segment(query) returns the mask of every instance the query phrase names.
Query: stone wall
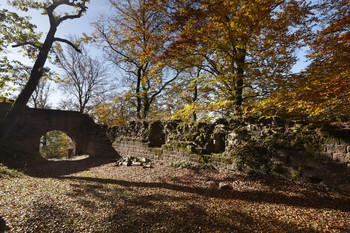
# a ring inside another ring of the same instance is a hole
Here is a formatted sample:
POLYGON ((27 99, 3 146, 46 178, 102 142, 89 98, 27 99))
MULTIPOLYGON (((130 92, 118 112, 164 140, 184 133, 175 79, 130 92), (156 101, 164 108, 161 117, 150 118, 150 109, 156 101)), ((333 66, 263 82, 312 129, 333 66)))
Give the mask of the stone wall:
MULTIPOLYGON (((156 148, 149 147, 148 143, 144 143, 136 140, 123 138, 123 140, 114 142, 114 147, 119 154, 123 157, 131 156, 140 158, 144 157, 156 162, 162 162, 168 164, 174 164, 180 162, 189 162, 195 166, 199 166, 203 165, 202 159, 200 155, 194 154, 189 153, 186 149, 176 148, 171 149, 166 147, 156 148)), ((234 171, 237 169, 233 163, 223 162, 227 158, 223 157, 210 157, 211 159, 210 165, 214 168, 221 171, 234 171)), ((207 159, 209 156, 206 156, 207 159)))
POLYGON ((114 146, 119 154, 126 156, 146 157, 152 159, 164 161, 168 163, 179 161, 187 161, 197 164, 207 163, 219 170, 235 170, 239 169, 250 172, 271 172, 295 179, 300 179, 310 182, 323 184, 332 187, 350 191, 350 129, 348 124, 311 124, 306 122, 284 121, 280 118, 258 119, 239 119, 229 120, 221 119, 212 124, 204 123, 187 123, 179 121, 158 122, 132 122, 126 127, 115 127, 109 129, 109 136, 111 140, 115 140, 114 146))
MULTIPOLYGON (((119 156, 112 146, 112 143, 106 134, 107 127, 104 127, 96 124, 92 118, 86 114, 82 114, 78 112, 47 109, 42 109, 26 108, 23 114, 13 130, 9 134, 4 144, 4 148, 0 148, 2 154, 7 154, 11 157, 18 156, 25 158, 35 157, 40 158, 39 150, 40 144, 40 138, 46 133, 53 130, 59 130, 67 134, 72 139, 73 149, 71 152, 72 155, 76 155, 87 154, 91 156, 108 156, 114 158, 119 158, 119 156)), ((0 125, 2 124, 6 114, 9 110, 12 103, 0 102, 0 125)))

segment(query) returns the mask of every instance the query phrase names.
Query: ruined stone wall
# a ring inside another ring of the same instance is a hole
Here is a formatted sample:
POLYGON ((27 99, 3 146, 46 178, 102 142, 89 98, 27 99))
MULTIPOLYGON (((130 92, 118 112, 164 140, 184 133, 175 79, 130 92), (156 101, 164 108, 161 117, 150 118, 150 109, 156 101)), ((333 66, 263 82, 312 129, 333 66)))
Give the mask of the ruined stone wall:
MULTIPOLYGON (((119 154, 123 157, 129 157, 129 156, 141 158, 147 158, 153 161, 157 162, 161 162, 167 164, 175 164, 181 162, 188 162, 195 166, 199 166, 203 165, 202 159, 200 155, 191 153, 185 149, 179 148, 165 148, 167 147, 155 148, 149 147, 147 143, 145 143, 135 140, 129 139, 114 142, 114 147, 119 154)), ((225 162, 226 157, 211 157, 210 165, 214 168, 220 171, 236 171, 236 166, 232 163, 225 162)), ((207 155, 206 158, 210 158, 207 155)))
POLYGON ((147 157, 153 159, 164 161, 168 163, 185 160, 197 164, 207 163, 220 170, 235 170, 240 169, 248 172, 257 170, 277 173, 291 178, 300 179, 315 183, 320 183, 332 187, 350 189, 350 132, 349 125, 325 124, 313 124, 301 122, 284 121, 278 118, 271 118, 267 119, 237 119, 228 121, 221 119, 212 124, 204 123, 187 123, 179 121, 157 122, 150 123, 144 122, 132 122, 128 127, 116 127, 109 129, 109 137, 115 141, 114 145, 117 151, 123 156, 147 157))
MULTIPOLYGON (((47 109, 40 109, 26 108, 16 126, 10 133, 6 139, 5 147, 3 152, 12 156, 20 156, 24 158, 36 157, 40 158, 39 150, 40 142, 40 138, 46 133, 53 130, 59 130, 64 132, 72 139, 74 146, 72 153, 74 155, 87 154, 91 156, 107 156, 115 158, 119 158, 119 156, 112 146, 112 143, 105 133, 107 128, 96 124, 92 118, 86 114, 82 114, 78 112, 47 109)), ((11 103, 2 102, 0 105, 0 125, 2 124, 6 114, 10 110, 11 103)))

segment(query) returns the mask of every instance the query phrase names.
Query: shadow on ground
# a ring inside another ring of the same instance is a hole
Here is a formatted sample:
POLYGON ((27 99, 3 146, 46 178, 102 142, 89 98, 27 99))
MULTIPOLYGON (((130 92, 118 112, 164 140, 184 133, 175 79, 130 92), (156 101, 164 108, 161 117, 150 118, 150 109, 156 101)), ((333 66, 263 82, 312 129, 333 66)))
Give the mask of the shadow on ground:
POLYGON ((41 161, 36 164, 25 165, 21 168, 18 169, 27 175, 34 177, 45 178, 55 178, 87 170, 91 168, 100 166, 111 162, 116 160, 110 157, 88 157, 83 159, 75 160, 47 160, 41 161))
MULTIPOLYGON (((244 189, 220 190, 216 187, 204 186, 202 182, 210 181, 216 184, 223 181, 228 182, 239 181, 249 185, 252 177, 238 175, 222 176, 214 176, 208 171, 198 171, 187 173, 178 169, 173 173, 149 180, 126 180, 135 174, 139 177, 147 173, 157 176, 162 174, 163 169, 173 169, 160 166, 146 172, 137 167, 116 167, 112 164, 102 167, 105 177, 98 177, 84 173, 85 177, 72 174, 113 162, 111 158, 95 157, 78 160, 46 161, 27 166, 23 170, 28 176, 43 178, 54 178, 55 182, 59 180, 70 186, 65 195, 72 202, 62 206, 51 200, 49 195, 42 199, 34 200, 27 212, 32 211, 23 224, 28 228, 26 232, 44 232, 50 229, 59 232, 201 232, 318 232, 314 226, 305 224, 299 225, 273 214, 283 205, 291 211, 298 211, 299 206, 301 210, 312 209, 321 212, 335 210, 345 212, 349 211, 350 199, 342 195, 328 195, 327 189, 308 189, 286 181, 262 181, 265 189, 244 189), (264 206, 274 211, 265 213, 265 209, 254 210, 259 206, 264 206), (125 180, 119 176, 122 172, 126 172, 125 180), (292 195, 287 195, 288 186, 292 195), (184 178, 190 174, 189 182, 184 178), (80 208, 84 212, 74 212, 80 208), (77 231, 68 231, 75 228, 77 231), (101 211, 100 215, 95 213, 101 211)), ((333 232, 344 232, 343 226, 336 226, 333 232)), ((292 212, 290 216, 295 217, 304 213, 292 212)), ((6 223, 1 225, 0 220, 0 233, 1 226, 6 227, 6 223)))
MULTIPOLYGON (((59 179, 68 180, 80 181, 75 184, 75 191, 70 194, 83 205, 92 209, 99 208, 89 201, 93 197, 112 204, 114 211, 109 217, 104 229, 103 230, 109 232, 150 232, 155 229, 160 232, 281 232, 319 232, 310 227, 301 227, 294 224, 286 222, 269 215, 269 213, 265 216, 256 216, 252 213, 237 206, 228 207, 232 210, 227 210, 227 206, 215 206, 219 209, 223 207, 224 211, 220 213, 220 209, 215 215, 211 210, 211 206, 201 201, 208 200, 219 199, 216 202, 224 204, 228 200, 235 200, 246 201, 250 203, 285 204, 291 206, 321 209, 326 208, 346 211, 350 203, 341 199, 318 196, 305 196, 304 198, 296 197, 290 197, 280 194, 255 191, 248 192, 246 191, 242 192, 234 190, 220 190, 207 188, 191 187, 164 182, 156 183, 133 182, 110 179, 105 179, 86 177, 63 177, 59 179), (154 191, 155 188, 181 192, 185 195, 168 195, 161 192, 154 191), (105 184, 114 184, 115 190, 108 195, 101 196, 101 193, 105 193, 106 188, 105 184), (145 190, 140 193, 138 188, 145 190), (186 195, 189 193, 198 195, 186 195), (224 198, 223 202, 218 201, 224 198)), ((337 230, 342 230, 341 227, 337 230)))
POLYGON ((287 204, 285 205, 304 207, 308 208, 323 209, 325 208, 343 211, 349 211, 350 202, 349 198, 345 200, 341 198, 327 196, 326 191, 323 192, 322 195, 306 190, 299 196, 288 196, 281 193, 260 191, 256 190, 247 191, 227 190, 220 190, 213 188, 193 187, 163 182, 150 182, 133 182, 121 180, 107 179, 87 177, 78 177, 66 176, 58 179, 69 180, 73 180, 93 182, 100 184, 114 184, 126 187, 156 188, 165 189, 187 193, 199 194, 197 195, 213 198, 228 199, 232 199, 248 201, 260 203, 287 204))

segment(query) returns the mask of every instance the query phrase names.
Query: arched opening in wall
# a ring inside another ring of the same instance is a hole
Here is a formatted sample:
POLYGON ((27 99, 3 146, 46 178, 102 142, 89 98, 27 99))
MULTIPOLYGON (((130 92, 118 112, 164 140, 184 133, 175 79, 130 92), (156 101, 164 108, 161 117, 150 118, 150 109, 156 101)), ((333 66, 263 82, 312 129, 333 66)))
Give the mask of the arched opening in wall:
POLYGON ((55 130, 45 133, 40 139, 40 147, 39 151, 42 157, 46 159, 59 159, 68 158, 72 157, 75 153, 75 142, 65 133, 61 131, 55 130))

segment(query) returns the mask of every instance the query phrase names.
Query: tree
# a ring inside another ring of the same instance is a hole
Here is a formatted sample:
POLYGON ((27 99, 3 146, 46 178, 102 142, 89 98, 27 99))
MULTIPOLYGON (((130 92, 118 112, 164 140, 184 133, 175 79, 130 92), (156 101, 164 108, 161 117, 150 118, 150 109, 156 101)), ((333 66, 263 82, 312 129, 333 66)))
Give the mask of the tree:
MULTIPOLYGON (((213 77, 209 84, 218 90, 215 102, 210 107, 224 108, 228 116, 242 112, 244 102, 248 103, 253 100, 264 98, 281 86, 288 77, 292 66, 296 63, 295 49, 303 45, 301 36, 307 31, 311 6, 306 1, 288 0, 234 0, 203 0, 191 1, 173 0, 168 2, 163 12, 168 15, 168 29, 173 36, 171 43, 167 45, 168 52, 171 56, 184 57, 188 59, 183 60, 185 66, 197 60, 200 67, 213 77)), ((160 1, 155 1, 157 5, 160 1)))
POLYGON ((311 62, 304 73, 297 75, 293 78, 289 79, 285 88, 275 93, 271 97, 260 104, 258 110, 266 112, 270 114, 287 114, 296 117, 319 118, 323 119, 346 118, 350 118, 350 78, 349 74, 350 66, 350 46, 349 42, 350 36, 350 32, 349 28, 350 22, 349 16, 350 10, 350 5, 349 1, 320 1, 317 8, 318 22, 317 26, 312 35, 307 38, 310 49, 310 53, 309 58, 311 62))
POLYGON ((28 46, 29 45, 39 50, 36 60, 31 71, 30 77, 27 83, 20 93, 15 102, 6 116, 3 124, 1 128, 1 133, 0 144, 2 144, 10 132, 14 127, 25 109, 27 102, 37 86, 41 77, 43 76, 43 69, 53 44, 53 43, 58 42, 66 43, 77 49, 70 41, 61 38, 55 37, 56 32, 59 25, 66 20, 80 18, 87 9, 86 4, 90 0, 56 0, 41 2, 31 1, 12 0, 11 4, 21 10, 25 11, 29 8, 42 9, 44 14, 48 15, 50 24, 50 28, 43 43, 36 43, 36 41, 20 41, 12 47, 28 46), (75 13, 68 13, 62 16, 55 14, 55 10, 60 6, 70 6, 77 10, 75 13))
POLYGON ((328 113, 325 115, 336 115, 340 116, 345 114, 348 118, 350 114, 350 62, 349 64, 350 56, 350 2, 346 0, 340 0, 338 1, 332 0, 330 1, 322 1, 319 7, 320 15, 324 16, 321 20, 321 30, 316 34, 316 38, 310 42, 311 51, 310 58, 313 60, 307 70, 307 80, 302 91, 305 91, 305 101, 309 103, 309 112, 314 115, 328 113))
MULTIPOLYGON (((24 42, 37 43, 42 33, 35 33, 36 26, 30 23, 30 17, 22 17, 15 13, 11 12, 6 9, 0 9, 0 56, 0 89, 1 95, 6 96, 13 92, 11 84, 19 80, 11 74, 13 70, 17 62, 9 61, 6 56, 7 48, 11 43, 22 43, 24 42)), ((26 55, 31 56, 32 54, 32 48, 28 46, 23 46, 23 51, 24 49, 26 55)))
MULTIPOLYGON (((81 45, 79 45, 81 51, 79 54, 75 49, 70 46, 67 46, 64 51, 59 48, 56 52, 56 61, 59 67, 63 70, 64 74, 60 84, 62 90, 74 98, 70 102, 77 108, 73 108, 82 113, 87 113, 93 108, 92 104, 93 100, 97 104, 105 100, 110 92, 114 89, 111 80, 108 79, 107 74, 107 66, 96 58, 92 58, 87 50, 81 45)), ((75 44, 79 44, 78 38, 70 38, 75 44)))
POLYGON ((47 132, 46 134, 41 137, 40 146, 40 153, 43 157, 48 159, 53 158, 59 158, 68 157, 69 155, 68 150, 71 146, 72 140, 63 132, 54 130, 54 131, 47 132))
POLYGON ((113 98, 107 100, 102 103, 99 103, 97 107, 92 110, 91 114, 97 122, 98 124, 102 124, 112 126, 118 125, 121 126, 125 126, 130 121, 134 119, 133 110, 133 106, 131 106, 128 98, 125 98, 126 94, 123 92, 119 93, 115 93, 113 98))
POLYGON ((41 80, 32 95, 28 102, 30 107, 37 108, 48 109, 51 107, 48 99, 52 91, 51 86, 47 81, 48 80, 41 80))
POLYGON ((125 80, 128 85, 128 90, 125 94, 125 98, 128 98, 135 109, 137 119, 146 119, 148 116, 153 104, 166 87, 177 78, 180 72, 170 72, 168 62, 162 57, 167 40, 162 19, 164 17, 163 13, 148 0, 129 0, 119 1, 111 0, 112 6, 116 14, 109 18, 105 17, 94 24, 96 30, 92 38, 97 42, 104 46, 104 50, 108 57, 119 69, 125 76, 125 80))
POLYGON ((202 120, 209 120, 212 116, 208 115, 205 110, 210 103, 213 99, 215 95, 215 90, 212 85, 208 85, 208 81, 210 78, 204 70, 202 70, 198 67, 193 67, 190 69, 188 69, 184 72, 182 74, 176 82, 172 83, 169 88, 160 101, 159 105, 162 106, 158 111, 162 113, 161 118, 166 119, 180 119, 188 121, 192 119, 193 121, 202 120))
MULTIPOLYGON (((35 108, 49 108, 50 106, 48 102, 48 97, 51 93, 50 81, 57 82, 57 78, 55 73, 48 68, 46 66, 43 70, 43 76, 38 85, 31 96, 28 102, 28 106, 35 108)), ((13 65, 11 65, 11 69, 8 69, 9 77, 11 78, 12 82, 10 87, 6 87, 5 90, 10 90, 10 93, 3 93, 4 96, 8 96, 10 98, 15 98, 17 92, 23 88, 26 84, 30 76, 31 67, 25 65, 17 61, 12 61, 13 65)))

